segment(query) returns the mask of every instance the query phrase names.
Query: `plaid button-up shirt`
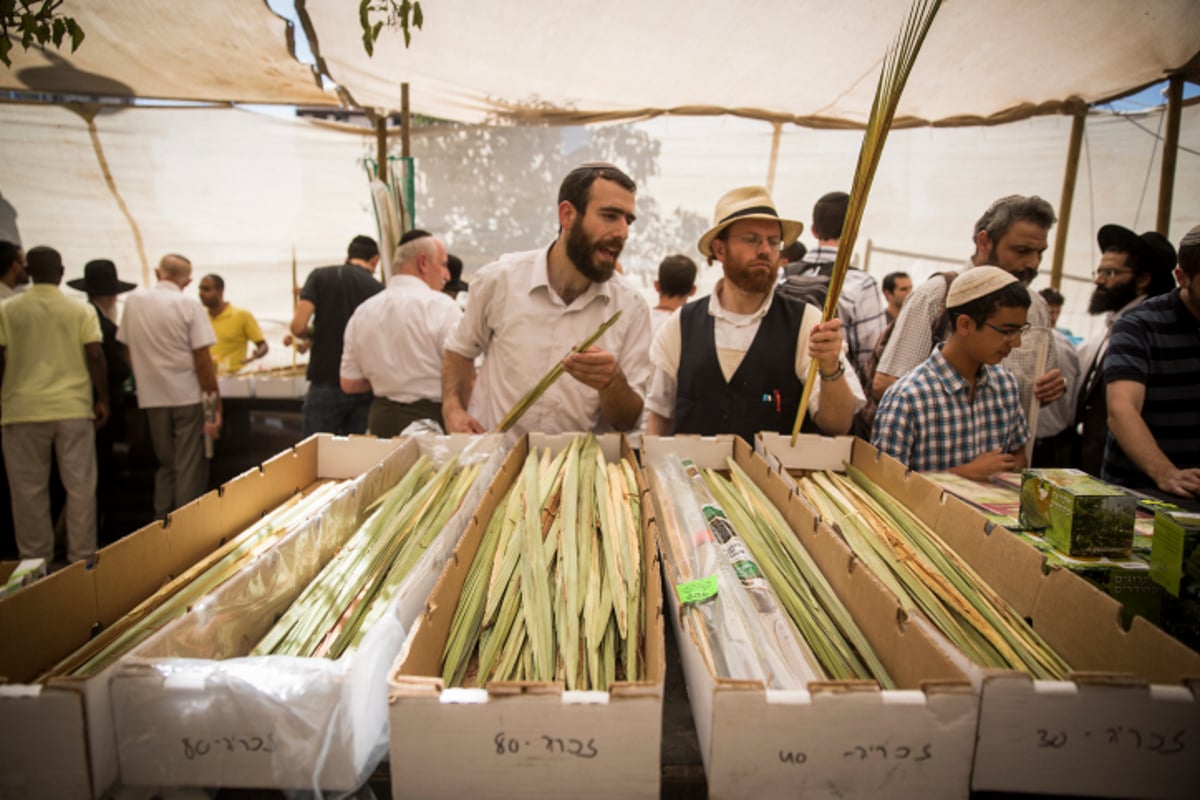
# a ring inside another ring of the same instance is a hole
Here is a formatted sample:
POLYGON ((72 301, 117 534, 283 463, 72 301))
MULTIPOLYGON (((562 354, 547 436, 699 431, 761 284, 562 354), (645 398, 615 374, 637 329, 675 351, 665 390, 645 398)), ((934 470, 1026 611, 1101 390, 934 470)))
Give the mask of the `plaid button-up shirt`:
POLYGON ((970 384, 944 359, 940 346, 926 361, 894 383, 883 396, 877 413, 872 443, 916 471, 941 471, 968 463, 978 456, 991 451, 1015 452, 1024 447, 1031 435, 1020 401, 1020 390, 1016 377, 1001 366, 982 365, 977 379, 974 399, 970 398, 970 384))

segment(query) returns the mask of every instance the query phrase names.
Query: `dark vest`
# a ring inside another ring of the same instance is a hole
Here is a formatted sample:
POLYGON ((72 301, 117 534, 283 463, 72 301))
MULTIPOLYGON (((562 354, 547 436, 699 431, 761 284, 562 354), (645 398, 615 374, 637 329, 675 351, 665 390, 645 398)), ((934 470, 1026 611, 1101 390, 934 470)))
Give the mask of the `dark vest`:
MULTIPOLYGON (((752 443, 758 431, 791 432, 802 391, 802 384, 795 374, 796 344, 805 305, 776 294, 743 360, 730 381, 726 382, 720 366, 715 345, 714 320, 709 313, 709 296, 688 304, 681 311, 681 355, 677 378, 677 396, 674 417, 675 433, 710 435, 736 433, 752 443)), ((806 417, 803 431, 819 431, 810 418, 806 417)))

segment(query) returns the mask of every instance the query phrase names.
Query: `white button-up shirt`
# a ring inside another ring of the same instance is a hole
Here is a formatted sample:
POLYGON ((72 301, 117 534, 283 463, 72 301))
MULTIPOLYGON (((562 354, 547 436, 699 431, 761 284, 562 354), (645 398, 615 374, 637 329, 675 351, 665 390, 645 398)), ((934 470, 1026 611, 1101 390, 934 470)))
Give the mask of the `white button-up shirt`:
MULTIPOLYGON (((509 254, 479 270, 471 280, 466 313, 446 344, 446 349, 469 359, 485 356, 467 411, 486 428, 493 429, 527 392, 578 343, 590 335, 619 310, 622 317, 594 345, 613 354, 630 387, 643 398, 649 375, 650 316, 647 301, 617 273, 605 283, 594 283, 568 306, 549 284, 546 249, 509 254)), ((522 417, 517 429, 543 432, 586 431, 605 432, 614 430, 601 415, 599 392, 563 374, 522 417)))
POLYGON ((184 294, 178 285, 161 279, 153 288, 136 290, 127 298, 117 339, 128 346, 137 387, 139 408, 184 406, 201 403, 202 394, 194 360, 194 351, 215 344, 216 337, 204 307, 196 297, 184 294))
POLYGON ((356 308, 345 329, 340 377, 352 379, 365 379, 370 382, 373 393, 399 403, 409 403, 421 400, 440 401, 443 348, 447 338, 463 314, 454 299, 429 287, 424 281, 414 275, 394 275, 389 280, 385 290, 366 300, 356 308))

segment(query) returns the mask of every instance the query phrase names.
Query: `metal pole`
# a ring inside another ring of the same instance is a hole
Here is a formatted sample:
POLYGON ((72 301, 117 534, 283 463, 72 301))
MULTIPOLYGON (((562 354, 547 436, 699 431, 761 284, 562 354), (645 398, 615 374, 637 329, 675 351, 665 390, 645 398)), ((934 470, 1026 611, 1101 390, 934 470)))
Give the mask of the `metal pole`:
POLYGON ((1170 77, 1167 93, 1167 121, 1162 160, 1156 226, 1156 231, 1165 237, 1169 236, 1180 127, 1182 98, 1184 77, 1177 74, 1170 77))
POLYGON ((1074 110, 1067 160, 1059 209, 1053 260, 1050 278, 1050 286, 1056 290, 1060 288, 1071 216, 1072 206, 1088 106, 1081 104, 1074 110))

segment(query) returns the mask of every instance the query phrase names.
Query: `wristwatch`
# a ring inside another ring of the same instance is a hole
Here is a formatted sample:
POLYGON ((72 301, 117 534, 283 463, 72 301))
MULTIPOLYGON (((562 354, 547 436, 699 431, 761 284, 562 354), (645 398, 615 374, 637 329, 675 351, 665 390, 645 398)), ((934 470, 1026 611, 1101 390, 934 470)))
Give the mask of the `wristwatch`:
POLYGON ((843 376, 845 372, 845 363, 843 359, 839 357, 838 366, 836 370, 829 374, 824 373, 818 365, 818 372, 819 376, 822 381, 833 381, 837 380, 843 376))

